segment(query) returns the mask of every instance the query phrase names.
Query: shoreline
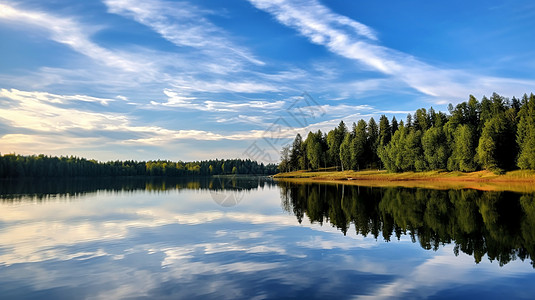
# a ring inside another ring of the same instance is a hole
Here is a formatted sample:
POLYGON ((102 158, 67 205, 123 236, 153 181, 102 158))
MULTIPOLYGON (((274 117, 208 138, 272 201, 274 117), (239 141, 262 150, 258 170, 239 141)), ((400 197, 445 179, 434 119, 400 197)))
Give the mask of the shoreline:
POLYGON ((299 183, 317 183, 338 184, 380 187, 396 187, 419 188, 442 189, 474 189, 486 191, 508 191, 526 193, 535 192, 535 171, 529 170, 530 171, 521 170, 511 171, 504 174, 498 174, 488 171, 469 172, 471 173, 438 171, 418 172, 388 173, 387 171, 367 170, 365 171, 349 171, 321 172, 300 171, 275 174, 274 179, 276 180, 299 183))

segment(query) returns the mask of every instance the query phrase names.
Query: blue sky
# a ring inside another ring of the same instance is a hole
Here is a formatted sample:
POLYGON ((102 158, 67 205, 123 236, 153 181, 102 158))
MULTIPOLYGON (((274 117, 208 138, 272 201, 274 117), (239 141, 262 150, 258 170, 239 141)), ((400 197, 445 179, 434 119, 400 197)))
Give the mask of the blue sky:
POLYGON ((102 160, 129 159, 144 160, 153 159, 196 160, 212 158, 252 158, 268 162, 278 160, 278 150, 298 132, 321 129, 330 130, 343 119, 347 124, 383 114, 404 118, 407 113, 423 107, 445 111, 447 104, 465 101, 471 93, 479 99, 494 92, 509 97, 535 92, 535 4, 531 1, 348 1, 232 0, 166 1, 156 0, 50 1, 0 0, 0 153, 75 155, 102 160))

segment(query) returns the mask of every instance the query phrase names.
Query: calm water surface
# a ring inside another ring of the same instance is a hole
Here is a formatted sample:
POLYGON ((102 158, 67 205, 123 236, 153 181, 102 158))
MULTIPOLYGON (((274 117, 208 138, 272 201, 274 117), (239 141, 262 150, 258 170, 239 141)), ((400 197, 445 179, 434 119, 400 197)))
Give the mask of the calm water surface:
POLYGON ((533 299, 535 294, 535 271, 532 258, 535 253, 535 195, 504 192, 483 192, 472 190, 435 190, 396 188, 373 188, 352 186, 311 184, 303 185, 266 181, 258 178, 240 179, 219 179, 171 180, 122 179, 26 181, 0 181, 0 299, 250 299, 313 298, 349 299, 360 298, 505 299, 533 299))

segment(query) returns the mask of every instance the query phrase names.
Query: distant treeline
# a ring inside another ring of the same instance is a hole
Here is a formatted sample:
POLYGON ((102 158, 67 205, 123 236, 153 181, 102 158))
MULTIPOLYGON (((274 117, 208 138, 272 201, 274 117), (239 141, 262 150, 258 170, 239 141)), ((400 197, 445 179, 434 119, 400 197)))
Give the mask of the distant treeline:
POLYGON ((277 165, 273 164, 266 165, 247 159, 229 159, 188 162, 162 160, 154 161, 116 161, 102 162, 75 157, 57 157, 42 155, 25 156, 13 154, 0 155, 0 178, 43 177, 90 177, 113 176, 199 176, 241 174, 270 175, 277 173, 277 165))
POLYGON ((385 168, 392 172, 411 171, 444 170, 469 172, 484 169, 498 172, 517 168, 526 169, 535 169, 535 96, 526 94, 520 99, 515 98, 509 99, 494 93, 490 98, 484 97, 479 102, 474 96, 470 96, 468 101, 459 104, 455 107, 449 104, 449 115, 434 110, 418 109, 413 115, 409 114, 404 122, 393 117, 391 121, 384 115, 380 116, 379 125, 372 117, 367 124, 363 119, 353 124, 349 131, 343 121, 334 129, 325 134, 321 132, 309 132, 305 140, 298 134, 292 145, 283 148, 279 170, 286 171, 305 169, 317 170, 321 168, 336 167, 343 170, 373 168, 385 168))

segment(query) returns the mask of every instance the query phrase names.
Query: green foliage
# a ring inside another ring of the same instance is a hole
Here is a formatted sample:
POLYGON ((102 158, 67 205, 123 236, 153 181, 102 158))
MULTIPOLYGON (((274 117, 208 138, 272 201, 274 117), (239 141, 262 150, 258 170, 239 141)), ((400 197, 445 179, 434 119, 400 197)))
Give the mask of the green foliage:
POLYGON ((170 177, 198 175, 199 176, 224 174, 223 170, 229 170, 235 174, 251 174, 268 175, 277 173, 277 165, 273 164, 265 165, 254 161, 238 159, 214 160, 191 162, 175 162, 166 160, 150 161, 121 161, 99 162, 76 157, 54 157, 42 155, 25 156, 12 154, 0 155, 0 178, 41 177, 84 177, 125 176, 166 176, 170 177))
POLYGON ((430 126, 431 121, 429 117, 425 108, 417 109, 414 115, 414 128, 415 130, 426 131, 430 126))
POLYGON ((339 153, 342 169, 343 170, 348 170, 351 168, 352 164, 351 146, 352 144, 352 134, 347 132, 342 143, 340 147, 340 155, 339 153))
POLYGON ((399 126, 398 122, 395 116, 392 117, 391 126, 391 135, 392 135, 398 130, 399 126))
POLYGON ((290 149, 289 164, 289 168, 290 170, 294 170, 305 169, 307 164, 306 161, 304 153, 305 151, 304 146, 301 135, 298 133, 292 144, 291 151, 290 149))
POLYGON ((386 145, 390 142, 392 134, 392 129, 389 122, 388 118, 384 115, 383 114, 380 118, 379 127, 379 143, 378 147, 381 147, 386 145))
POLYGON ((403 126, 396 131, 392 137, 391 141, 385 146, 383 150, 378 153, 386 169, 391 172, 399 172, 404 170, 404 169, 409 163, 406 159, 406 157, 403 152, 406 147, 406 141, 407 129, 403 126))
POLYGON ((506 118, 507 115, 500 100, 496 100, 493 103, 493 108, 494 112, 492 117, 488 119, 483 128, 483 131, 479 140, 479 144, 477 148, 477 154, 478 160, 482 167, 488 170, 498 169, 510 169, 513 167, 516 156, 516 144, 514 138, 514 126, 511 122, 511 120, 506 118))
POLYGON ((423 151, 421 143, 422 133, 420 130, 410 130, 409 134, 406 137, 406 141, 404 151, 406 157, 405 162, 402 166, 402 171, 423 171, 428 169, 427 164, 423 155, 423 151))
POLYGON ((467 124, 465 124, 458 127, 456 131, 454 136, 454 140, 452 148, 452 153, 448 161, 448 170, 452 171, 456 171, 471 172, 476 170, 476 164, 474 160, 475 154, 475 149, 473 141, 475 133, 473 127, 467 124))
POLYGON ((336 166, 340 166, 341 163, 340 158, 340 147, 342 143, 347 132, 347 128, 344 122, 341 121, 338 127, 330 131, 327 135, 326 141, 328 148, 328 158, 327 160, 330 165, 336 166))
POLYGON ((468 172, 480 169, 497 170, 511 170, 517 166, 523 169, 535 169, 535 95, 525 96, 520 101, 514 97, 511 101, 495 93, 489 98, 484 97, 480 103, 474 96, 470 95, 468 101, 449 106, 450 115, 430 109, 419 109, 413 114, 408 114, 405 126, 401 120, 398 125, 395 115, 389 123, 387 116, 382 115, 378 125, 372 117, 367 124, 363 119, 354 124, 349 134, 343 122, 325 136, 320 133, 309 134, 303 143, 298 135, 292 146, 290 159, 293 170, 297 164, 300 169, 342 166, 343 170, 383 167, 392 172, 434 170, 441 169, 468 172))
POLYGON ((368 141, 367 150, 369 154, 368 158, 369 166, 374 168, 380 165, 379 158, 377 152, 379 145, 379 130, 378 126, 373 117, 368 121, 367 134, 368 141))
POLYGON ((522 105, 519 111, 519 123, 517 129, 516 141, 518 142, 520 152, 517 165, 522 169, 535 169, 535 95, 531 94, 529 98, 525 94, 522 100, 522 105))
MULTIPOLYGON (((279 164, 279 170, 282 172, 289 172, 291 168, 290 167, 290 146, 288 145, 289 146, 284 146, 281 151, 281 161, 279 164)), ((233 169, 233 174, 235 173, 233 169)))
POLYGON ((307 137, 306 144, 306 152, 307 158, 309 162, 310 167, 315 170, 319 169, 323 165, 325 165, 326 159, 325 151, 327 147, 326 146, 326 142, 324 137, 321 131, 315 132, 317 133, 309 132, 307 137))
POLYGON ((438 169, 446 169, 448 159, 449 155, 449 149, 443 129, 440 127, 432 127, 424 133, 422 139, 422 145, 425 158, 429 168, 433 170, 438 169))
POLYGON ((351 151, 352 159, 352 169, 357 170, 365 167, 367 161, 367 155, 369 154, 367 146, 368 146, 367 127, 367 123, 363 120, 359 120, 358 124, 353 126, 353 133, 354 137, 352 141, 351 151))

